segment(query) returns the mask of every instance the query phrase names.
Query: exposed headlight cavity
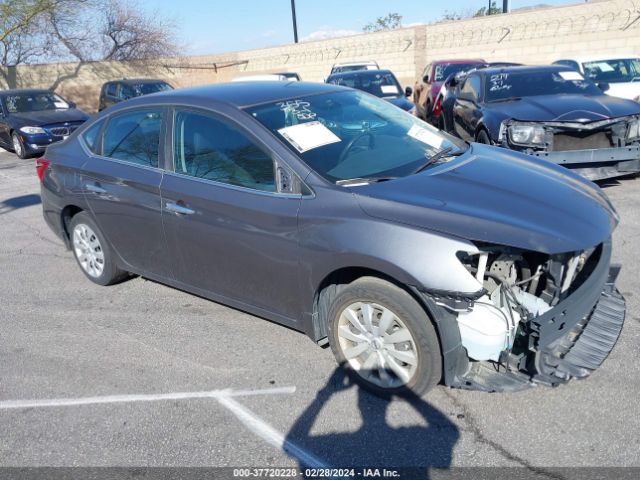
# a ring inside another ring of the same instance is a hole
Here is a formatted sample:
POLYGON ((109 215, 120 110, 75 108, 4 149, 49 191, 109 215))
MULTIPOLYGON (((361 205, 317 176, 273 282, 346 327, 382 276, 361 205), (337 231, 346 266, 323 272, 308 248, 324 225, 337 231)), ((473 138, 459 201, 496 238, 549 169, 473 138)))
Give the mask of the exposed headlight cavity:
POLYGON ((636 119, 630 122, 629 122, 627 130, 627 140, 630 141, 634 141, 640 139, 640 119, 636 119))

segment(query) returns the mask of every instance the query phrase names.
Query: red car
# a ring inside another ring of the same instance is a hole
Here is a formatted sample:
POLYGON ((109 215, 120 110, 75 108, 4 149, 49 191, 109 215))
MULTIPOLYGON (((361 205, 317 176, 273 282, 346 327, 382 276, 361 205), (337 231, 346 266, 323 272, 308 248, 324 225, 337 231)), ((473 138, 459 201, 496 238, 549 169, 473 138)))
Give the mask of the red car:
POLYGON ((482 65, 486 63, 483 59, 457 59, 455 60, 443 60, 435 61, 427 65, 424 70, 421 77, 416 81, 414 91, 413 99, 416 106, 416 112, 417 116, 432 123, 440 113, 438 104, 434 106, 435 100, 444 80, 450 75, 463 70, 467 70, 475 66, 482 65))

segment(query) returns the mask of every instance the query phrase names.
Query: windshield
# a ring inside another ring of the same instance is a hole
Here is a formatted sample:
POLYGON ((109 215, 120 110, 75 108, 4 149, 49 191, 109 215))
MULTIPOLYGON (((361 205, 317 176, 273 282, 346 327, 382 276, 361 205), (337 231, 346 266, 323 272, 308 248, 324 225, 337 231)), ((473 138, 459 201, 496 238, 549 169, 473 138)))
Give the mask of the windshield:
POLYGON ((601 83, 620 83, 625 82, 640 81, 640 59, 636 58, 630 58, 626 59, 604 60, 583 63, 584 72, 587 78, 594 82, 601 83))
POLYGON ((473 62, 475 63, 467 63, 445 64, 436 64, 434 67, 434 76, 433 81, 438 82, 444 81, 449 75, 455 74, 463 70, 467 70, 482 64, 473 62))
POLYGON ((5 107, 9 113, 21 113, 43 111, 47 110, 68 109, 70 105, 56 94, 49 92, 32 93, 11 94, 4 97, 4 103, 5 107))
POLYGON ((143 83, 137 84, 132 86, 137 96, 139 96, 174 89, 170 85, 164 82, 159 82, 157 83, 143 83))
POLYGON ((328 79, 327 83, 336 84, 361 90, 379 97, 397 97, 401 96, 401 88, 395 76, 391 73, 374 73, 363 71, 362 73, 331 77, 328 79))
POLYGON ((505 71, 493 74, 488 74, 485 78, 485 100, 489 102, 522 97, 545 95, 566 94, 603 95, 602 91, 591 82, 585 79, 576 71, 533 71, 527 70, 514 72, 505 71))
POLYGON ((467 148, 465 143, 447 135, 387 102, 357 91, 345 91, 304 97, 248 108, 250 114, 271 131, 318 173, 331 182, 360 178, 377 179, 410 175, 426 163, 430 156, 449 147, 458 152, 467 148))

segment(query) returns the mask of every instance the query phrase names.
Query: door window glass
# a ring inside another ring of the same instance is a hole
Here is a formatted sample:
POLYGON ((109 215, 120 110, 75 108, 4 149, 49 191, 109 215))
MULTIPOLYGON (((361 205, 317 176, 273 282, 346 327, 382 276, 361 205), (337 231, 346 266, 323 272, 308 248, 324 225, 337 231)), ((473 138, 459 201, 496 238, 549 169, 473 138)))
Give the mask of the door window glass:
POLYGON ((193 112, 176 112, 174 132, 174 163, 176 172, 204 179, 266 191, 276 191, 275 185, 273 161, 267 154, 241 132, 221 121, 210 116, 193 112))
POLYGON ((158 167, 159 143, 162 118, 162 113, 158 111, 145 110, 125 113, 114 117, 109 121, 104 134, 103 145, 103 156, 125 161, 136 164, 154 167, 158 167))

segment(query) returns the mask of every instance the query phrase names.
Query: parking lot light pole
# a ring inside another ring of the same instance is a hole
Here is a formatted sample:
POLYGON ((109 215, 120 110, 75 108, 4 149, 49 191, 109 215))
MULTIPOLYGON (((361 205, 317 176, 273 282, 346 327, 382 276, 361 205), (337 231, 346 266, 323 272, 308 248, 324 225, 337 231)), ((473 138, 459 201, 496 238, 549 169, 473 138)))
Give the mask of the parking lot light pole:
POLYGON ((295 0, 291 0, 292 20, 293 24, 294 42, 298 44, 298 39, 297 24, 295 6, 295 0))

